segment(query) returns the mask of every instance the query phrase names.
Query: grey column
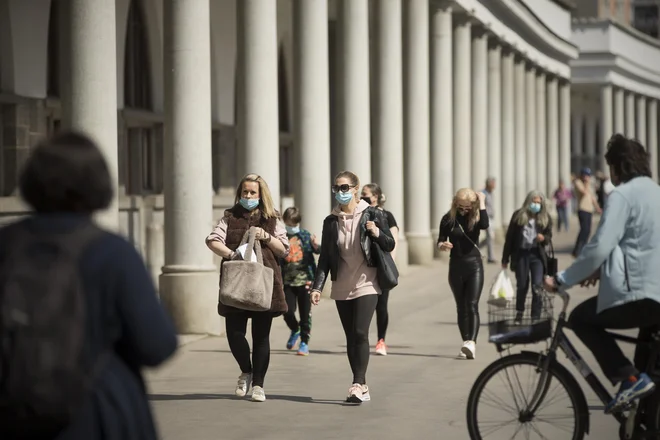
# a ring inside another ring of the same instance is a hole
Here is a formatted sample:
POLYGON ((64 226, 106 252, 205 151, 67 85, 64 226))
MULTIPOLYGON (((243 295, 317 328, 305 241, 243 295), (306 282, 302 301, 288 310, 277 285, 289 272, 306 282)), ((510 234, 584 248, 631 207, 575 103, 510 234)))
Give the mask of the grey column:
POLYGON ((485 29, 479 28, 473 28, 472 37, 472 172, 472 187, 477 190, 482 188, 488 175, 488 106, 487 102, 488 94, 488 35, 485 29))
POLYGON ((461 188, 470 187, 472 183, 471 173, 472 159, 471 150, 472 146, 471 107, 471 22, 469 17, 462 15, 455 17, 453 56, 454 80, 453 96, 454 114, 454 130, 455 135, 453 140, 454 150, 453 160, 454 168, 453 182, 455 191, 461 188))
POLYGON ((430 169, 429 164, 430 156, 429 47, 429 4, 427 0, 406 0, 404 12, 405 20, 404 81, 404 145, 406 170, 405 177, 406 196, 405 201, 406 211, 407 237, 409 249, 409 260, 411 264, 427 264, 433 259, 433 245, 430 233, 430 205, 427 192, 419 191, 419 188, 430 188, 430 169))
POLYGON ((600 124, 600 137, 601 153, 600 153, 597 161, 599 168, 609 175, 609 172, 604 157, 604 153, 607 142, 614 133, 613 114, 613 101, 612 84, 606 84, 601 87, 600 94, 601 105, 600 124))
POLYGON ((218 276, 211 252, 204 246, 203 237, 212 226, 212 216, 211 114, 210 43, 209 0, 169 0, 164 3, 164 16, 165 128, 165 171, 164 188, 165 210, 165 262, 160 280, 161 300, 173 318, 179 333, 198 334, 221 334, 221 325, 214 306, 217 302, 218 276))
POLYGON ((91 2, 84 0, 70 0, 61 4, 63 9, 68 9, 66 13, 71 28, 62 30, 71 46, 67 48, 68 76, 62 82, 72 86, 63 88, 63 123, 64 127, 81 132, 91 137, 101 150, 107 163, 112 181, 114 195, 110 207, 97 215, 97 220, 105 227, 116 231, 119 227, 118 202, 118 155, 116 38, 115 2, 91 2))
POLYGON ((514 62, 515 54, 510 50, 507 49, 502 51, 502 113, 502 135, 501 139, 502 171, 501 176, 502 220, 504 228, 507 228, 510 217, 517 207, 517 203, 515 200, 515 176, 516 172, 515 153, 515 122, 514 115, 515 105, 514 62))
POLYGON ((658 110, 658 101, 651 97, 648 104, 648 142, 647 149, 650 155, 652 176, 654 180, 658 181, 658 110))
POLYGON ((562 81, 559 86, 559 177, 566 182, 570 181, 571 168, 570 127, 571 93, 570 81, 562 81))
POLYGON ((526 158, 526 140, 525 136, 526 132, 525 125, 526 121, 525 114, 526 110, 525 105, 525 91, 526 87, 525 72, 525 60, 517 56, 515 63, 514 71, 515 85, 515 162, 516 166, 515 179, 515 195, 516 205, 522 203, 530 188, 528 189, 525 169, 527 165, 526 158))
POLYGON ((625 124, 625 135, 630 138, 636 138, 635 123, 635 95, 631 92, 625 92, 625 117, 626 115, 625 124))
POLYGON ((391 211, 397 220, 399 229, 396 257, 398 266, 408 265, 408 250, 405 238, 403 146, 402 33, 402 0, 376 0, 374 4, 375 8, 375 51, 373 79, 374 102, 373 113, 373 138, 374 156, 372 161, 374 165, 373 180, 383 185, 383 190, 387 195, 387 209, 391 211))
POLYGON ((646 97, 639 95, 641 96, 637 96, 637 121, 636 130, 637 138, 643 146, 647 147, 647 132, 646 121, 647 117, 646 110, 647 109, 646 102, 646 97))
MULTIPOLYGON (((279 129, 278 84, 277 8, 276 2, 265 2, 258 0, 242 0, 237 6, 238 51, 240 52, 238 70, 241 76, 239 96, 243 101, 238 108, 238 149, 242 152, 245 173, 258 173, 266 180, 272 195, 275 206, 280 209, 279 129)), ((208 0, 203 1, 208 4, 208 0)))
POLYGON ((620 88, 616 88, 614 91, 614 132, 616 133, 625 134, 625 116, 624 95, 624 91, 620 88))
POLYGON ((328 9, 327 0, 296 0, 293 7, 294 27, 294 76, 297 86, 294 90, 294 111, 295 115, 294 134, 296 154, 300 179, 298 186, 300 192, 297 196, 297 204, 301 210, 304 227, 316 235, 320 241, 323 221, 331 207, 328 190, 331 181, 330 170, 329 83, 328 62, 328 9))
MULTIPOLYGON (((338 114, 339 136, 339 144, 342 149, 341 153, 340 168, 355 172, 363 183, 371 182, 370 119, 369 22, 368 0, 338 0, 338 11, 339 27, 341 34, 340 42, 341 57, 338 82, 340 93, 338 114)), ((276 8, 276 2, 262 2, 272 4, 276 8)))
POLYGON ((537 188, 547 194, 551 194, 548 190, 547 171, 545 164, 547 160, 547 130, 546 126, 547 122, 546 113, 547 104, 546 99, 546 76, 544 72, 539 69, 536 79, 536 126, 537 164, 537 188))
POLYGON ((549 194, 557 188, 559 179, 559 117, 558 94, 558 79, 554 76, 548 77, 547 88, 547 170, 548 192, 549 194))
MULTIPOLYGON (((433 238, 437 240, 440 222, 444 214, 449 210, 453 195, 453 63, 453 35, 451 7, 445 4, 434 12, 432 23, 432 36, 431 43, 432 47, 431 84, 431 186, 431 225, 433 233, 433 238)), ((436 257, 441 257, 441 253, 437 250, 436 257)))
POLYGON ((502 50, 499 44, 494 43, 490 45, 488 52, 488 131, 487 135, 488 139, 488 174, 496 179, 496 188, 493 195, 493 202, 495 227, 496 231, 500 231, 502 224, 502 207, 503 205, 502 176, 502 77, 501 73, 502 67, 502 50))
POLYGON ((536 68, 530 66, 526 71, 526 108, 525 112, 526 118, 526 164, 526 181, 528 190, 539 189, 538 171, 539 165, 543 161, 539 161, 537 157, 536 116, 536 68))
POLYGON ((593 109, 590 105, 587 109, 585 118, 586 122, 586 133, 584 147, 584 162, 583 164, 593 169, 594 168, 596 152, 596 139, 598 119, 598 115, 594 113, 593 109))

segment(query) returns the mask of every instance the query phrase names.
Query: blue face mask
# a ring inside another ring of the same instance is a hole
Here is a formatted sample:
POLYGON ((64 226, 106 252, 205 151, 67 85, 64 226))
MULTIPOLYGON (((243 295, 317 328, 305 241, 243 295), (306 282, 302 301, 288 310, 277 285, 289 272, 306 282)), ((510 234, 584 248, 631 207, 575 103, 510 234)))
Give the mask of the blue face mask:
POLYGON ((258 207, 260 199, 251 199, 241 198, 239 202, 243 207, 249 211, 251 211, 258 207))
POLYGON ((287 233, 290 235, 294 235, 300 232, 300 227, 298 226, 288 226, 287 224, 286 229, 287 233))
POLYGON ((354 195, 350 191, 348 192, 340 192, 342 191, 335 193, 335 199, 342 205, 346 205, 350 203, 350 201, 354 199, 354 195))
POLYGON ((528 208, 531 213, 536 214, 540 212, 541 208, 541 204, 537 203, 530 203, 528 208))

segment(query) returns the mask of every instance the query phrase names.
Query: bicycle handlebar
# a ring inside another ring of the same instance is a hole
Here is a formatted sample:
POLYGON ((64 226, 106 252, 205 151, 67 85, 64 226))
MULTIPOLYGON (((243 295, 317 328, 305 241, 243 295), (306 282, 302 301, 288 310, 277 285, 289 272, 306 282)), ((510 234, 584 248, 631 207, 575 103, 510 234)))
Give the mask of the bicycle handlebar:
POLYGON ((562 313, 566 313, 567 311, 568 305, 570 301, 570 295, 567 291, 566 287, 564 286, 557 286, 557 290, 554 292, 549 292, 547 293, 553 294, 557 296, 562 300, 563 304, 562 309, 562 313))

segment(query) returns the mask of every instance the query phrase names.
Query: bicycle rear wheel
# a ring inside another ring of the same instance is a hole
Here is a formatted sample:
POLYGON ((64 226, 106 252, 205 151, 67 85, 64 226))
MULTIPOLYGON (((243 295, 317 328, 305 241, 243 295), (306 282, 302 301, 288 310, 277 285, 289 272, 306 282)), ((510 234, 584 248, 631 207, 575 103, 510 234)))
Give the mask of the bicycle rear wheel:
MULTIPOLYGON (((643 439, 660 439, 660 390, 657 389, 653 394, 642 401, 640 405, 644 412, 639 418, 639 422, 643 424, 643 429, 638 427, 633 438, 634 440, 643 439)), ((624 438, 622 434, 620 438, 624 438)))
POLYGON ((540 366, 544 357, 537 353, 526 352, 500 358, 485 369, 476 380, 470 393, 467 406, 467 424, 471 440, 525 439, 549 439, 560 438, 568 440, 582 440, 588 430, 589 414, 585 397, 580 387, 571 374, 563 366, 556 362, 552 362, 549 367, 550 378, 537 409, 530 415, 527 407, 537 389, 541 375, 540 366), (511 402, 507 402, 507 398, 513 398, 511 402))

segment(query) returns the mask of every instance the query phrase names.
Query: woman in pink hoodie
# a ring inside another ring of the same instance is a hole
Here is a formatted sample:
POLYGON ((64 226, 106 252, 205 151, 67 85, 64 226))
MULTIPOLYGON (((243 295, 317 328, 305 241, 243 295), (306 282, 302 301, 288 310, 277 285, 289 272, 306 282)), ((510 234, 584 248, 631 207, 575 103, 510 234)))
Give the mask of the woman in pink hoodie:
POLYGON ((396 245, 389 228, 387 218, 383 212, 371 206, 359 197, 360 183, 358 178, 353 172, 343 171, 336 176, 332 190, 339 204, 324 221, 320 256, 313 286, 310 292, 312 303, 318 305, 325 282, 329 272, 332 280, 331 298, 335 300, 340 319, 346 336, 348 358, 353 374, 353 381, 348 393, 347 402, 360 403, 370 400, 369 388, 366 384, 366 374, 369 358, 369 328, 381 290, 377 280, 377 270, 373 246, 379 246, 382 251, 391 252, 396 245))

